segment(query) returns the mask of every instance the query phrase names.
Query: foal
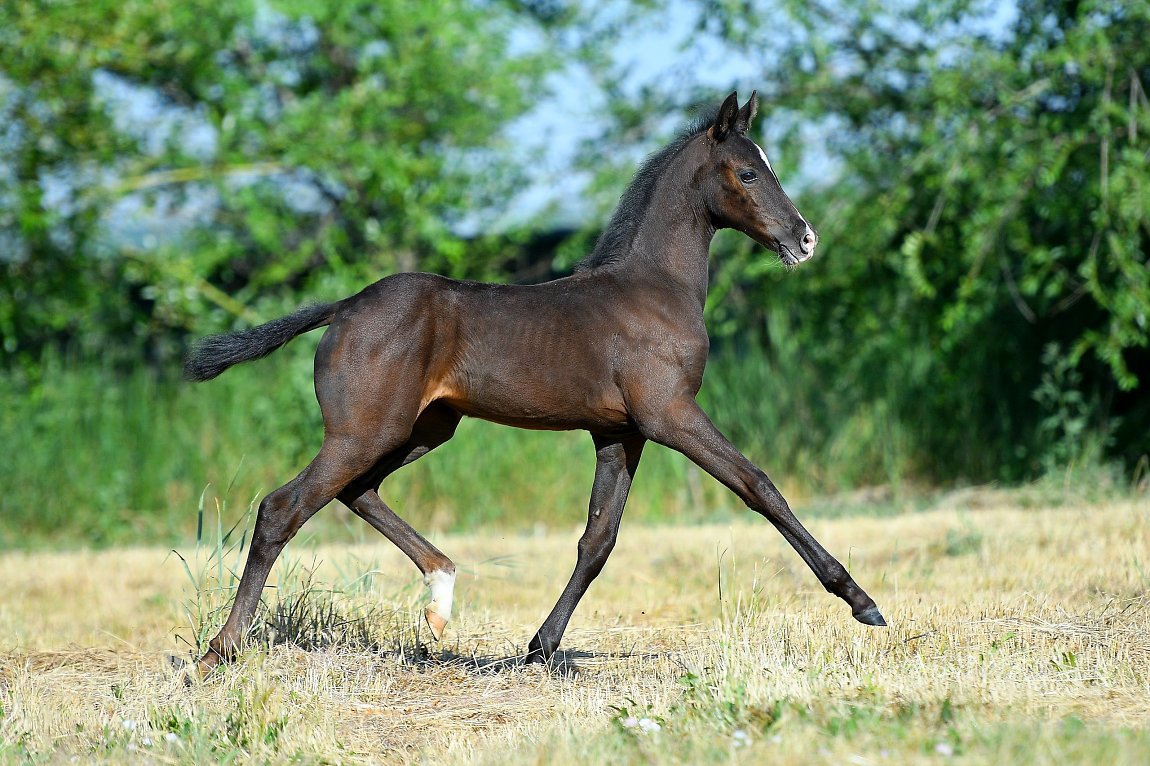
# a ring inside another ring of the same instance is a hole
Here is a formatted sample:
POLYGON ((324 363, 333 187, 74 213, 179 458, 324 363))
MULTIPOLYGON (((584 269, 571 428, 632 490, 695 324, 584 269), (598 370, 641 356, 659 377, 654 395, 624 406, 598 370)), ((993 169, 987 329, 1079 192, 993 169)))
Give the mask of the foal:
POLYGON ((554 654, 574 609, 614 547, 628 491, 647 440, 681 451, 770 521, 808 564, 827 591, 845 600, 858 621, 879 627, 886 624, 875 603, 799 522, 766 474, 747 459, 719 432, 695 402, 709 351, 703 312, 707 291, 709 245, 718 228, 735 228, 776 253, 790 267, 812 258, 819 237, 785 194, 763 150, 745 135, 758 107, 755 93, 741 109, 733 92, 712 118, 700 122, 643 164, 592 253, 567 277, 539 285, 523 286, 454 281, 437 275, 406 273, 390 276, 339 302, 306 308, 253 329, 204 339, 188 357, 184 372, 191 381, 209 380, 236 363, 264 357, 298 335, 329 324, 315 355, 315 389, 324 419, 324 441, 317 455, 299 475, 261 501, 248 557, 231 613, 197 665, 200 674, 233 657, 257 607, 269 571, 284 546, 316 511, 337 498, 401 549, 423 573, 432 597, 424 616, 438 640, 451 616, 455 564, 390 509, 377 493, 383 478, 450 439, 463 415, 523 428, 590 431, 597 459, 586 530, 579 541, 576 567, 558 602, 529 644, 528 661, 546 661, 554 654))

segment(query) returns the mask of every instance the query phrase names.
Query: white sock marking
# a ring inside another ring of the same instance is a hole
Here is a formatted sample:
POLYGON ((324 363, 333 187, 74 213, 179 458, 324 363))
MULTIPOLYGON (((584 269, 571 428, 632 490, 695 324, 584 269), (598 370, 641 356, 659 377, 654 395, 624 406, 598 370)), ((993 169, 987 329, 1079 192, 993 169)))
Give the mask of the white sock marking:
POLYGON ((428 607, 446 621, 451 619, 454 586, 456 578, 456 573, 440 570, 436 570, 425 575, 424 580, 426 585, 430 588, 432 600, 428 607))

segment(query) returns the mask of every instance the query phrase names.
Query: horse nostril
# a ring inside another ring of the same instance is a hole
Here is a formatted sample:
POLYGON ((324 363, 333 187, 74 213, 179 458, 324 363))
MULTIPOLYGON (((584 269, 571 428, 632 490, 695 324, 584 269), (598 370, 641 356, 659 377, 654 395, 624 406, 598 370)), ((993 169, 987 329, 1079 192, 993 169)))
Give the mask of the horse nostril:
POLYGON ((812 230, 808 227, 801 241, 801 248, 804 253, 808 253, 812 251, 817 243, 818 239, 812 230))

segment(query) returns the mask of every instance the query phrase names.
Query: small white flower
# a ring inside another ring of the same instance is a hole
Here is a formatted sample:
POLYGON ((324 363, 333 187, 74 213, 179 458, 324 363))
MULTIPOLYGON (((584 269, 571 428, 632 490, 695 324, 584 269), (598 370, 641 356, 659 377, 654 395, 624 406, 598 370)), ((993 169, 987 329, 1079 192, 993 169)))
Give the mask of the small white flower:
POLYGON ((641 730, 646 733, 652 733, 660 731, 661 727, 659 723, 649 718, 641 718, 638 723, 641 730))
POLYGON ((744 729, 736 729, 732 735, 732 741, 735 748, 739 748, 749 746, 752 740, 749 734, 744 729))
POLYGON ((622 721, 622 726, 629 729, 637 727, 639 725, 639 721, 635 716, 630 716, 622 721))
POLYGON ((129 719, 124 719, 122 722, 122 727, 127 730, 132 731, 136 729, 138 725, 136 721, 129 719))
POLYGON ((935 752, 946 757, 954 756, 954 750, 953 746, 945 742, 940 742, 934 747, 935 752))
POLYGON ((153 744, 153 740, 149 737, 146 737, 142 739, 142 744, 145 746, 150 746, 153 744))
POLYGON ((179 738, 175 733, 167 732, 164 737, 167 742, 172 743, 177 742, 179 738))

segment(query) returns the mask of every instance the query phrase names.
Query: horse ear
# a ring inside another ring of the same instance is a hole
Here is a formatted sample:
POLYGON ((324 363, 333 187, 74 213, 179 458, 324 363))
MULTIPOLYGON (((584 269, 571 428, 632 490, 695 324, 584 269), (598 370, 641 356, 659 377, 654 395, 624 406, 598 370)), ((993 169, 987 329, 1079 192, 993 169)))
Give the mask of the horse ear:
POLYGON ((752 92, 751 96, 748 101, 743 107, 739 109, 734 126, 735 131, 741 135, 745 135, 748 131, 752 121, 757 113, 758 105, 757 90, 752 92))
POLYGON ((710 130, 715 140, 722 141, 726 139, 730 132, 735 126, 739 110, 737 92, 732 92, 725 100, 721 106, 714 124, 710 130))

